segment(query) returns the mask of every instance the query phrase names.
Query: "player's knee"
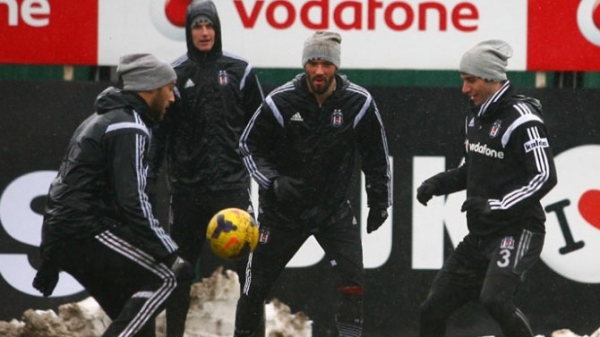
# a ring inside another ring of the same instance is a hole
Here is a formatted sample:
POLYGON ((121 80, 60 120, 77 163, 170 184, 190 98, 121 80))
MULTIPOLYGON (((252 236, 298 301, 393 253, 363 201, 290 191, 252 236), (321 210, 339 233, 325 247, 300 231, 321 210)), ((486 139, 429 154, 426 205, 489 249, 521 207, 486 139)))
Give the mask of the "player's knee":
POLYGON ((435 303, 433 299, 430 297, 420 304, 419 308, 419 312, 421 324, 432 324, 430 322, 435 322, 444 320, 446 318, 444 312, 440 309, 440 305, 435 303))
POLYGON ((339 286, 338 288, 338 292, 343 296, 362 296, 364 293, 364 287, 361 285, 351 285, 349 286, 339 286))
POLYGON ((173 272, 178 283, 190 283, 194 276, 194 269, 192 265, 187 261, 181 258, 178 258, 171 267, 171 271, 173 272))
POLYGON ((429 300, 425 300, 425 301, 421 303, 419 307, 419 311, 420 317, 426 317, 431 316, 432 310, 432 306, 429 300))
POLYGON ((496 319, 499 319, 507 315, 510 315, 512 311, 511 308, 511 304, 510 300, 493 294, 488 294, 484 293, 480 298, 480 302, 486 309, 490 314, 490 315, 496 319))

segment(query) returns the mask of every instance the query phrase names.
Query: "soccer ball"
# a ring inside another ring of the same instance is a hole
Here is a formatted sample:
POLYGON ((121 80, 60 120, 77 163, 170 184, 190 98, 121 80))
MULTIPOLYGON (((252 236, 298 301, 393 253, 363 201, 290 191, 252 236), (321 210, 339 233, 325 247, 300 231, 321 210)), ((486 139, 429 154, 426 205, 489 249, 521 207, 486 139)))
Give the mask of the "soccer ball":
POLYGON ((218 256, 225 259, 236 259, 245 257, 257 247, 259 235, 259 228, 253 217, 247 212, 241 209, 235 208, 227 208, 216 213, 209 222, 206 235, 211 247, 212 251, 218 256))

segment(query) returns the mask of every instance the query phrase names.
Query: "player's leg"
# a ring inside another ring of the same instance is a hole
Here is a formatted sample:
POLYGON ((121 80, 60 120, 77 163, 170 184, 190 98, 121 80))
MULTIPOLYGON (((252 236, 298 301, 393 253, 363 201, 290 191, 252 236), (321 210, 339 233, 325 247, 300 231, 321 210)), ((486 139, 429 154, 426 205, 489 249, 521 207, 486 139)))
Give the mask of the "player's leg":
POLYGON ((195 266, 205 241, 206 226, 208 225, 208 221, 212 215, 210 211, 206 210, 207 206, 199 198, 193 191, 180 189, 173 192, 170 205, 170 223, 169 225, 170 235, 179 247, 178 255, 195 266))
POLYGON ((446 321, 450 315, 456 311, 469 301, 477 301, 485 274, 487 263, 484 249, 479 247, 477 240, 467 235, 445 262, 442 268, 435 277, 425 301, 420 305, 420 324, 419 337, 444 337, 446 329, 446 321))
POLYGON ((481 295, 481 302, 490 314, 499 324, 503 332, 506 337, 532 337, 533 333, 526 317, 514 304, 513 298, 520 282, 518 277, 511 277, 510 275, 498 274, 494 274, 487 277, 481 295))
POLYGON ((154 319, 148 321, 146 325, 134 336, 136 337, 156 337, 156 323, 154 319))
MULTIPOLYGON (((215 208, 219 210, 232 207, 241 209, 247 211, 257 222, 257 218, 252 203, 250 191, 249 189, 240 189, 227 193, 226 195, 215 200, 215 208)), ((248 256, 245 257, 228 261, 222 260, 218 261, 223 268, 235 271, 239 278, 240 290, 240 297, 242 291, 244 288, 246 280, 246 269, 248 265, 248 256)), ((265 326, 264 319, 257 332, 257 336, 265 336, 265 326)))
POLYGON ((91 240, 73 241, 64 245, 53 255, 61 262, 60 267, 77 279, 96 300, 113 321, 102 335, 106 337, 119 336, 126 337, 135 336, 145 329, 146 325, 153 322, 155 318, 164 307, 176 286, 176 276, 166 264, 156 262, 152 256, 110 231, 105 231, 91 240))
POLYGON ((544 235, 540 233, 534 233, 528 230, 524 230, 513 236, 504 236, 493 241, 489 247, 491 252, 488 273, 481 292, 480 300, 490 314, 499 324, 506 337, 530 337, 534 335, 526 317, 516 306, 514 302, 514 297, 526 271, 534 265, 539 259, 543 245, 544 235))
MULTIPOLYGON (((210 219, 209 212, 205 210, 207 206, 200 201, 198 197, 192 192, 179 190, 174 192, 172 196, 170 208, 171 215, 170 234, 173 239, 179 246, 178 255, 190 263, 195 268, 205 240, 205 234, 208 221, 206 218, 210 219)), ((167 305, 166 316, 166 323, 167 337, 182 337, 185 331, 185 324, 189 308, 191 279, 186 288, 182 286, 177 288, 167 305)))
POLYGON ((274 283, 285 267, 304 242, 308 236, 297 229, 273 227, 266 223, 261 223, 259 244, 249 258, 246 271, 245 284, 237 304, 234 337, 259 337, 257 334, 264 320, 264 302, 274 283))
POLYGON ((171 267, 177 279, 177 286, 166 305, 166 313, 165 317, 166 321, 166 337, 183 337, 185 330, 185 326, 190 303, 190 293, 193 277, 194 279, 194 268, 189 262, 179 258, 171 267))
MULTIPOLYGON (((205 194, 201 195, 194 191, 175 191, 171 203, 172 220, 171 229, 171 236, 180 248, 178 252, 182 257, 192 263, 196 269, 196 280, 201 276, 200 271, 208 271, 212 273, 219 265, 232 269, 240 276, 240 284, 244 281, 243 273, 245 269, 246 260, 231 262, 215 259, 199 261, 206 238, 206 229, 211 218, 219 211, 223 209, 233 207, 247 210, 250 203, 248 191, 244 190, 221 193, 205 194)), ((167 337, 182 337, 185 330, 185 323, 190 304, 189 290, 178 287, 167 307, 166 315, 167 331, 167 337)))
POLYGON ((336 285, 338 293, 338 304, 335 318, 339 336, 344 337, 358 337, 362 335, 363 313, 363 301, 365 277, 360 230, 354 215, 349 207, 343 207, 338 214, 329 219, 316 231, 314 235, 318 242, 324 250, 336 276, 336 285))

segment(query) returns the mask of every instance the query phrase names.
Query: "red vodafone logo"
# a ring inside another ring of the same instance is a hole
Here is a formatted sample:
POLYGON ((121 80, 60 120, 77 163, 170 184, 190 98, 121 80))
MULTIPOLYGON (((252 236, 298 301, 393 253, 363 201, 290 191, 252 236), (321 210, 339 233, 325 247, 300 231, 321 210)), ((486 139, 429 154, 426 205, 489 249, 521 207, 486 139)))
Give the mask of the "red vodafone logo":
POLYGON ((185 25, 187 8, 192 0, 150 0, 150 14, 152 22, 159 32, 170 39, 184 41, 185 39, 185 25))
POLYGON ((593 10, 593 14, 592 15, 595 26, 600 29, 600 1, 597 1, 593 10))
POLYGON ((577 15, 577 23, 580 30, 583 36, 591 43, 595 45, 600 47, 600 0, 582 0, 578 6, 577 15))
POLYGON ((379 0, 357 1, 342 1, 324 0, 302 1, 276 0, 272 1, 258 0, 234 0, 234 4, 243 26, 250 29, 254 28, 259 21, 265 21, 271 27, 275 29, 288 29, 295 25, 302 25, 309 29, 372 30, 387 28, 396 31, 405 31, 411 29, 416 29, 420 31, 433 30, 446 31, 452 28, 459 31, 470 32, 477 30, 480 18, 478 9, 472 2, 461 2, 451 6, 442 1, 430 1, 418 3, 403 1, 394 1, 389 3, 379 0))
POLYGON ((169 21, 169 22, 178 27, 183 28, 185 25, 187 8, 191 2, 191 0, 167 0, 165 4, 165 15, 169 21))

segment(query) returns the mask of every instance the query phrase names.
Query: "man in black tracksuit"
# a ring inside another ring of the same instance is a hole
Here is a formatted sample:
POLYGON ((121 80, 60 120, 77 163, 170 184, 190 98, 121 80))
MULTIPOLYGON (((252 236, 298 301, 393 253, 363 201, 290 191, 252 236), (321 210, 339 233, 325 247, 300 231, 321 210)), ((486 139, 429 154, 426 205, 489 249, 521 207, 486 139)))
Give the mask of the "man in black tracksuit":
POLYGON ((180 247, 180 255, 195 263, 203 247, 207 224, 213 215, 224 208, 237 207, 246 210, 251 206, 248 191, 250 181, 237 148, 240 136, 247 123, 262 101, 262 91, 250 64, 243 60, 222 51, 220 21, 214 4, 210 1, 195 1, 188 7, 186 30, 188 52, 173 64, 177 74, 176 99, 165 118, 156 129, 153 145, 156 151, 151 164, 151 172, 156 175, 166 155, 167 172, 172 199, 171 204, 172 219, 171 234, 180 247), (199 32, 196 45, 196 30, 213 30, 212 37, 206 37, 199 32), (207 43, 213 39, 214 43, 208 50, 201 50, 207 43))
POLYGON ((348 200, 352 177, 358 155, 360 155, 362 171, 365 173, 369 212, 367 227, 369 233, 377 229, 387 218, 387 209, 391 204, 390 171, 385 133, 380 114, 372 97, 365 89, 350 82, 336 73, 340 63, 340 35, 332 32, 317 32, 305 41, 302 62, 305 72, 272 92, 255 114, 242 135, 240 147, 247 169, 260 186, 260 205, 259 220, 261 233, 259 243, 249 260, 245 286, 237 306, 235 337, 255 336, 264 314, 264 302, 274 282, 307 238, 313 235, 324 250, 336 274, 339 303, 336 319, 339 336, 361 336, 363 318, 362 303, 364 287, 364 272, 360 230, 348 200))
POLYGON ((421 306, 420 337, 444 337, 447 318, 468 301, 479 301, 498 323, 506 337, 532 337, 533 333, 525 316, 515 305, 513 299, 526 271, 540 258, 545 234, 545 214, 539 200, 554 187, 557 181, 556 171, 539 100, 516 94, 506 76, 507 59, 512 56, 512 48, 500 39, 482 42, 466 52, 461 59, 460 68, 464 94, 471 96, 470 109, 465 120, 465 161, 460 167, 440 173, 426 180, 417 190, 417 199, 424 205, 435 195, 444 195, 466 189, 467 197, 461 208, 467 215, 468 234, 450 256, 436 277, 426 299, 421 306))
MULTIPOLYGON (((249 190, 250 179, 238 150, 238 142, 244 127, 263 100, 262 90, 250 64, 242 59, 222 51, 222 33, 220 20, 214 2, 207 0, 201 0, 190 3, 186 15, 186 29, 187 53, 173 63, 177 76, 176 99, 165 118, 155 131, 150 176, 156 177, 165 156, 166 168, 171 197, 171 215, 170 234, 181 249, 179 253, 185 260, 208 269, 211 264, 197 262, 204 246, 207 226, 212 216, 222 209, 233 207, 247 210, 252 214, 249 190)), ((185 317, 188 307, 182 298, 179 302, 180 313, 176 313, 169 307, 167 311, 167 325, 168 337, 182 336, 185 317)), ((245 262, 229 263, 222 263, 240 274, 244 273, 245 262)))
POLYGON ((191 265, 176 256, 177 246, 165 232, 153 215, 146 191, 147 156, 150 146, 151 126, 162 118, 169 104, 173 102, 176 75, 171 66, 149 54, 132 54, 121 57, 117 71, 123 81, 123 90, 109 87, 97 97, 96 111, 78 127, 71 139, 60 169, 49 190, 42 229, 41 253, 43 262, 32 285, 46 296, 51 295, 58 280, 59 269, 69 273, 92 295, 112 321, 104 333, 104 337, 155 336, 154 320, 174 292, 189 289, 193 271, 191 265))

